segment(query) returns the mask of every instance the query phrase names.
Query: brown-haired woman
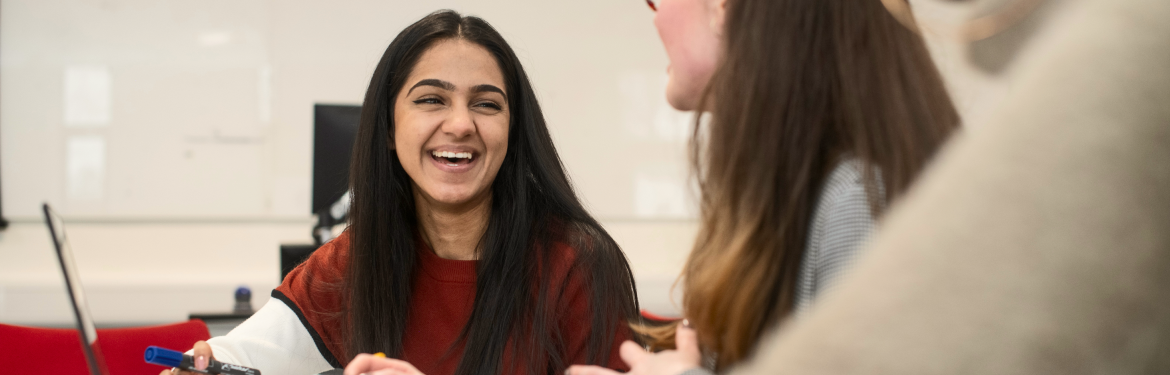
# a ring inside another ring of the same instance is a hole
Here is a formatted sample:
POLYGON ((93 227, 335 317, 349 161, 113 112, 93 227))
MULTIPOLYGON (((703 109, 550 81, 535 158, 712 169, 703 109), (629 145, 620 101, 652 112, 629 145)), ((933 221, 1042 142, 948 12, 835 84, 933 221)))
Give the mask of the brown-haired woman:
MULTIPOLYGON (((893 18, 878 0, 665 0, 650 3, 657 11, 655 23, 671 61, 667 100, 678 109, 711 112, 711 122, 705 132, 697 122, 691 156, 701 190, 701 225, 696 243, 683 272, 685 323, 661 328, 641 328, 655 348, 679 348, 650 355, 628 341, 622 348, 622 356, 634 373, 678 374, 685 371, 702 372, 699 346, 714 355, 716 370, 731 367, 750 356, 763 332, 809 306, 852 262, 874 227, 874 220, 888 203, 899 198, 960 121, 922 39, 893 18)), ((597 367, 574 366, 572 374, 613 373, 597 367)))

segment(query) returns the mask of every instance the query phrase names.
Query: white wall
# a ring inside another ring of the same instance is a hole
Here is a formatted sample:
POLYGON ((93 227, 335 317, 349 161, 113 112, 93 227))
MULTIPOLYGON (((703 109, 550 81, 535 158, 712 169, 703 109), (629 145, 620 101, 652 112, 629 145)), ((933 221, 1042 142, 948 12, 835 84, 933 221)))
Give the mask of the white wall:
MULTIPOLYGON (((70 321, 62 281, 36 207, 43 201, 51 202, 66 216, 78 264, 97 322, 109 324, 170 322, 184 319, 188 312, 229 309, 236 285, 252 286, 258 304, 279 278, 278 244, 308 241, 313 103, 359 103, 376 62, 391 39, 407 24, 436 9, 449 8, 484 17, 499 29, 517 51, 536 87, 557 145, 582 198, 628 253, 647 309, 665 314, 676 311, 667 293, 695 236, 694 205, 687 194, 684 144, 691 116, 671 110, 663 99, 666 59, 651 23, 653 15, 640 0, 381 1, 225 0, 144 2, 136 0, 6 0, 0 3, 0 156, 4 213, 15 223, 0 235, 0 323, 66 324, 70 321), (79 95, 106 95, 106 99, 67 103, 69 71, 92 75, 79 95)), ((1005 88, 989 75, 970 68, 964 48, 928 26, 926 36, 963 116, 970 119, 988 111, 1005 88)), ((914 0, 915 10, 925 25, 946 25, 964 14, 964 6, 914 0)))
POLYGON ((63 214, 96 321, 109 324, 168 322, 184 319, 189 311, 228 310, 235 286, 249 285, 260 303, 279 279, 278 244, 308 241, 313 103, 360 103, 373 68, 391 39, 405 26, 434 10, 449 8, 487 19, 507 38, 521 58, 537 90, 562 157, 584 201, 630 255, 646 306, 657 313, 674 311, 667 294, 694 236, 693 206, 686 192, 684 147, 690 116, 670 109, 663 98, 666 61, 644 2, 624 0, 557 2, 529 0, 495 1, 382 1, 228 0, 143 2, 135 0, 7 0, 0 3, 0 156, 4 215, 15 223, 0 235, 0 323, 63 324, 70 322, 63 286, 39 212, 39 203, 47 201, 63 214))
POLYGON ((437 9, 451 8, 488 19, 510 41, 532 78, 560 151, 581 193, 597 215, 610 218, 687 218, 694 211, 686 199, 683 152, 690 116, 670 109, 663 97, 666 61, 651 22, 653 13, 641 2, 625 0, 558 2, 527 0, 497 1, 320 1, 228 0, 143 2, 128 0, 6 0, 0 13, 0 138, 5 215, 16 218, 35 217, 40 203, 48 200, 69 217, 103 219, 292 219, 306 217, 310 194, 313 103, 360 103, 374 67, 389 42, 404 26, 437 9), (79 141, 105 147, 75 147, 79 141))

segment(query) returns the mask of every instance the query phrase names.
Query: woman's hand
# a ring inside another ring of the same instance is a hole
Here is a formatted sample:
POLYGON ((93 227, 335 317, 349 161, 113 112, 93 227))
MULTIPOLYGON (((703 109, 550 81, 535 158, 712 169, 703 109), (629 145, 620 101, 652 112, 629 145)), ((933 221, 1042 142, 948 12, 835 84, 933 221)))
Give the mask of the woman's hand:
POLYGON ((344 371, 344 375, 423 375, 421 372, 408 362, 396 359, 387 358, 381 353, 377 353, 373 355, 367 354, 359 354, 347 365, 344 371))
MULTIPOLYGON (((657 353, 648 353, 631 340, 623 343, 620 349, 621 358, 631 367, 629 374, 644 375, 677 375, 685 371, 701 366, 701 354, 698 346, 696 334, 685 321, 676 328, 676 350, 668 350, 657 353)), ((611 375, 620 373, 603 367, 575 365, 566 370, 566 375, 611 375)))
MULTIPOLYGON (((211 347, 203 340, 195 342, 192 355, 196 369, 205 370, 213 356, 211 347)), ((161 371, 160 375, 199 375, 199 373, 174 369, 169 369, 161 371)))

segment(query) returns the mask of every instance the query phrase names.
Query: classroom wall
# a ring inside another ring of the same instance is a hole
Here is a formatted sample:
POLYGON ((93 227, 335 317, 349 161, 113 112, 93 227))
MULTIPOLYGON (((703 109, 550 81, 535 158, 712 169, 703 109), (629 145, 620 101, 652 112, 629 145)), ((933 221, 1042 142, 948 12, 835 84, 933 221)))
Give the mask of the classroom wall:
MULTIPOLYGON (((688 183, 685 146, 693 115, 672 110, 663 99, 666 59, 652 24, 653 15, 640 0, 546 1, 391 1, 227 0, 146 2, 135 0, 6 0, 0 3, 0 167, 4 215, 14 223, 0 234, 0 323, 67 325, 71 320, 60 274, 39 211, 40 202, 51 202, 66 218, 68 231, 96 321, 108 325, 164 323, 186 319, 187 313, 228 310, 236 286, 251 286, 257 307, 279 280, 278 247, 281 243, 309 243, 313 103, 359 103, 378 58, 399 30, 431 11, 446 8, 484 17, 500 30, 520 56, 534 84, 565 165, 583 200, 628 254, 645 309, 666 315, 678 312, 669 294, 696 233, 693 186, 688 183)), ((970 67, 965 48, 937 28, 965 15, 963 6, 913 1, 930 46, 965 118, 985 114, 1005 88, 984 71, 970 67)))
POLYGON ((406 25, 437 9, 449 8, 487 19, 506 37, 521 58, 536 89, 561 156, 584 202, 628 252, 640 285, 654 290, 643 293, 644 304, 653 311, 669 314, 674 308, 666 296, 694 236, 694 205, 686 183, 685 143, 692 116, 672 110, 663 99, 666 60, 651 22, 653 15, 643 2, 618 0, 579 2, 515 1, 380 1, 230 0, 145 2, 133 0, 6 0, 0 4, 0 163, 4 215, 14 223, 0 234, 0 323, 64 324, 70 321, 65 294, 39 210, 48 201, 66 218, 68 232, 96 320, 109 325, 183 320, 189 312, 227 310, 236 285, 251 286, 258 305, 279 280, 278 244, 309 242, 313 103, 360 103, 375 65, 392 38, 406 25))

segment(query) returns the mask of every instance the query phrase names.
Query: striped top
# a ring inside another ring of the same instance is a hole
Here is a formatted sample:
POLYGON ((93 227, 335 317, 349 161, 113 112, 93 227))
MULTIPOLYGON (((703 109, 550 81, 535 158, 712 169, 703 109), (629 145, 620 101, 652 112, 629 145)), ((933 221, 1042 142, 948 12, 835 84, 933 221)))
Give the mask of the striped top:
POLYGON ((863 178, 863 164, 856 160, 848 160, 837 165, 826 180, 813 213, 804 256, 797 277, 795 309, 797 316, 805 314, 819 295, 831 289, 842 274, 848 271, 856 261, 859 251, 875 231, 875 214, 871 210, 863 178))

